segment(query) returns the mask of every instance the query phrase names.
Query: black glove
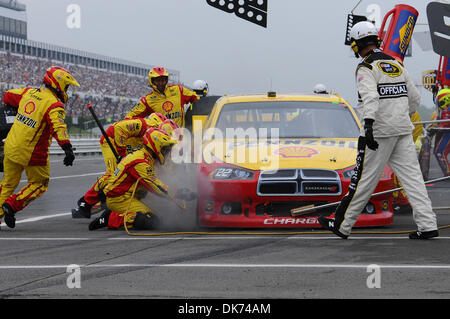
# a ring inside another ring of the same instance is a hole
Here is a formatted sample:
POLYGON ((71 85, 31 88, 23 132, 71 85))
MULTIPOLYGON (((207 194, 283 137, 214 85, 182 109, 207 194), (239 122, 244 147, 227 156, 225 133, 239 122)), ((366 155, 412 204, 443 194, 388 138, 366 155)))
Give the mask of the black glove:
POLYGON ((367 147, 372 150, 375 151, 378 149, 378 142, 376 141, 375 140, 373 136, 373 128, 372 128, 374 120, 372 119, 365 119, 364 122, 365 120, 364 126, 366 143, 367 147))
POLYGON ((73 152, 72 145, 69 143, 67 143, 62 146, 62 148, 65 153, 65 157, 63 161, 64 165, 67 166, 72 166, 75 158, 75 156, 73 152))
POLYGON ((186 188, 181 188, 176 191, 175 197, 183 200, 190 201, 194 200, 196 198, 196 194, 193 192, 186 188))

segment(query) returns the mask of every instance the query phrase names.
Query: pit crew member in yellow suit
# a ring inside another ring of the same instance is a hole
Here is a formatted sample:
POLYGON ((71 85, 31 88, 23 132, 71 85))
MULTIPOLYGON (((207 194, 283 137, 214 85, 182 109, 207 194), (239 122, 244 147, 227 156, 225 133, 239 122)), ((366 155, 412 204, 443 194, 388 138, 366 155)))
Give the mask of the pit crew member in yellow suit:
MULTIPOLYGON (((448 131, 450 128, 450 122, 444 122, 437 125, 437 128, 442 130, 436 132, 435 145, 434 149, 434 153, 445 177, 446 176, 450 176, 450 164, 449 160, 450 154, 450 131, 448 131)), ((435 100, 438 108, 438 113, 437 120, 450 120, 450 88, 444 88, 438 92, 435 100)))
MULTIPOLYGON (((152 113, 148 119, 137 118, 133 119, 128 119, 117 122, 108 127, 106 134, 110 137, 110 141, 119 157, 122 158, 142 145, 142 137, 149 128, 157 128, 166 120, 165 116, 159 113, 152 113)), ((106 179, 113 173, 117 166, 118 161, 103 135, 100 139, 100 145, 106 168, 106 172, 99 178, 85 195, 78 200, 78 215, 73 215, 73 217, 78 217, 91 218, 91 208, 100 201, 104 201, 104 195, 102 191, 106 179)))
POLYGON ((0 204, 3 208, 0 212, 0 220, 3 216, 7 227, 14 228, 16 219, 15 214, 25 208, 29 203, 38 198, 47 191, 50 176, 49 149, 53 137, 65 153, 63 164, 71 167, 75 158, 65 122, 65 112, 64 105, 68 100, 67 91, 70 85, 80 86, 73 76, 64 68, 53 66, 46 70, 42 86, 38 88, 29 87, 20 89, 13 89, 4 93, 3 100, 5 104, 18 108, 18 112, 5 142, 4 174, 0 184, 0 204), (23 170, 26 174, 29 182, 19 192, 12 194, 19 184, 23 170))
MULTIPOLYGON (((133 227, 137 229, 151 229, 158 226, 158 218, 152 210, 145 204, 141 200, 138 195, 139 191, 146 190, 160 196, 167 196, 170 192, 169 187, 160 180, 156 174, 154 166, 158 163, 162 165, 165 163, 165 157, 169 156, 171 149, 177 142, 168 135, 161 129, 148 129, 144 136, 142 148, 128 155, 120 161, 114 173, 107 179, 104 191, 106 198, 106 203, 108 208, 102 215, 91 222, 89 226, 89 230, 94 230, 105 227, 112 229, 118 229, 126 222, 128 228, 133 227)), ((186 189, 181 188, 175 191, 175 197, 187 200, 191 200, 195 197, 193 193, 186 189)))
POLYGON ((149 73, 149 83, 153 90, 148 94, 140 99, 140 102, 127 114, 125 118, 128 119, 136 117, 146 117, 155 112, 163 114, 166 118, 174 121, 179 127, 184 128, 185 124, 185 105, 193 103, 199 99, 199 96, 194 92, 181 85, 168 85, 169 73, 164 67, 153 67, 149 73))
POLYGON ((165 132, 174 139, 178 141, 181 141, 183 138, 182 132, 179 126, 172 120, 167 119, 161 123, 159 127, 159 128, 165 132))
MULTIPOLYGON (((412 133, 413 137, 413 140, 417 148, 418 142, 419 140, 420 142, 420 137, 422 136, 423 132, 423 125, 421 124, 417 124, 419 125, 415 125, 414 124, 414 129, 412 133)), ((420 113, 417 111, 410 116, 410 119, 413 124, 415 123, 413 122, 420 122, 421 120, 420 113)))

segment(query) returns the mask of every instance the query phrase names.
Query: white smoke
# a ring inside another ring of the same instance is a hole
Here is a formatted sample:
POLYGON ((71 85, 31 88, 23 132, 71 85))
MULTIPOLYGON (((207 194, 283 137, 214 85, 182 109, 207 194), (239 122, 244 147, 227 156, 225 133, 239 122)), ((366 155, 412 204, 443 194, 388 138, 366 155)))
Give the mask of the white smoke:
MULTIPOLYGON (((190 201, 186 201, 186 210, 180 209, 172 200, 165 196, 164 197, 158 196, 149 192, 146 197, 142 200, 158 217, 162 224, 157 231, 193 231, 197 230, 197 199, 190 201)), ((179 164, 175 164, 168 159, 163 166, 157 164, 156 171, 159 179, 169 187, 169 191, 173 197, 178 188, 187 188, 197 194, 197 175, 196 177, 197 164, 192 163, 188 164, 183 163, 179 164)), ((174 198, 178 203, 182 205, 184 200, 174 198)))

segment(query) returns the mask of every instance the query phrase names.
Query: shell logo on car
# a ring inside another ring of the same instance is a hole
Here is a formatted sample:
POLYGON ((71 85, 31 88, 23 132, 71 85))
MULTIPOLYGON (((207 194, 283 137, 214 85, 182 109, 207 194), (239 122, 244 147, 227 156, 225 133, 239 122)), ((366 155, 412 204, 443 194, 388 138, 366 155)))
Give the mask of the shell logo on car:
POLYGON ((276 154, 280 155, 283 158, 310 158, 314 156, 315 155, 319 154, 319 152, 313 149, 307 147, 299 146, 290 146, 288 147, 282 147, 275 151, 275 155, 276 154))

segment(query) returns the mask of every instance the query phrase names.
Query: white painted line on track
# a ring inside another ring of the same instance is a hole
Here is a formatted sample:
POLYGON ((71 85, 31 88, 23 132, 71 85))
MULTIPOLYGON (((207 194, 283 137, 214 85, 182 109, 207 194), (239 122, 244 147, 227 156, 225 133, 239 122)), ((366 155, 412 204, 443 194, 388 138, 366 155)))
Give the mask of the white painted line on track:
MULTIPOLYGON (((80 161, 84 161, 101 160, 99 159, 103 160, 103 158, 100 154, 99 156, 95 157, 94 156, 90 158, 81 158, 81 159, 77 156, 75 160, 75 163, 80 161)), ((59 155, 61 156, 61 159, 58 159, 54 159, 50 160, 50 163, 62 163, 62 161, 60 160, 64 158, 63 156, 64 154, 59 155)))
MULTIPOLYGON (((374 264, 230 264, 222 263, 218 264, 208 263, 193 263, 189 264, 178 263, 174 264, 96 264, 88 265, 77 264, 57 265, 0 265, 0 270, 13 269, 67 269, 68 266, 76 265, 82 268, 148 268, 152 267, 167 268, 292 268, 296 269, 301 268, 330 268, 353 269, 365 269, 374 264)), ((450 265, 424 265, 390 264, 377 264, 380 268, 387 269, 423 269, 450 270, 450 265)))
POLYGON ((29 237, 31 238, 0 238, 0 241, 4 240, 5 241, 16 241, 14 240, 21 241, 85 241, 99 239, 97 238, 52 238, 49 237, 45 238, 35 238, 29 237))
MULTIPOLYGON (((171 237, 132 236, 120 238, 103 238, 106 240, 171 240, 175 239, 196 240, 215 239, 219 240, 236 239, 240 240, 249 238, 256 239, 278 238, 291 239, 321 240, 325 239, 342 240, 334 235, 326 236, 318 236, 312 232, 310 235, 302 236, 288 234, 284 235, 269 235, 265 236, 257 235, 247 235, 239 236, 233 235, 227 236, 205 235, 193 234, 193 236, 203 236, 201 237, 177 237, 180 235, 169 236, 171 237)), ((72 212, 64 212, 55 214, 33 217, 15 221, 17 224, 40 221, 42 220, 67 216, 71 216, 72 212)), ((410 239, 404 234, 400 234, 397 236, 364 236, 357 234, 353 234, 350 238, 351 240, 372 239, 382 240, 393 239, 410 239)), ((46 238, 42 239, 38 238, 0 238, 0 240, 75 240, 79 240, 76 238, 46 238)), ((440 236, 439 239, 450 239, 450 237, 446 237, 440 236)), ((103 239, 101 238, 90 238, 93 239, 103 239)), ((187 231, 178 231, 181 233, 187 231)), ((298 232, 302 232, 302 230, 298 230, 298 232)), ((163 231, 161 232, 165 233, 167 232, 163 231)))
MULTIPOLYGON (((234 235, 226 236, 222 236, 203 234, 192 234, 197 237, 178 237, 183 234, 170 236, 168 237, 163 235, 159 236, 132 236, 116 238, 103 238, 99 237, 87 238, 0 238, 0 240, 34 241, 32 240, 42 241, 59 241, 64 240, 68 241, 89 240, 110 240, 114 241, 127 240, 205 240, 227 240, 234 239, 239 240, 256 239, 279 238, 294 240, 342 240, 334 235, 324 236, 318 236, 312 232, 310 235, 301 236, 289 234, 283 235, 269 235, 265 236, 257 235, 246 235, 240 236, 234 235)), ((400 234, 397 236, 381 236, 365 236, 357 234, 353 234, 350 238, 350 240, 393 240, 410 239, 404 234, 400 234)), ((67 216, 71 216, 72 212, 64 212, 53 214, 28 218, 16 221, 16 224, 35 222, 48 219, 67 216)), ((448 240, 450 237, 439 236, 437 240, 448 240)), ((187 231, 178 231, 182 233, 187 231)), ((302 232, 302 230, 298 230, 298 232, 302 232)), ((166 233, 164 230, 162 233, 166 233)), ((171 231, 170 233, 176 233, 171 231)))
MULTIPOLYGON (((67 237, 63 238, 55 237, 8 237, 0 238, 0 241, 94 241, 105 240, 105 241, 150 240, 240 240, 276 238, 294 240, 342 240, 334 236, 327 236, 301 237, 289 235, 267 236, 253 236, 249 235, 236 237, 237 236, 220 236, 220 237, 213 235, 193 235, 196 236, 203 236, 201 237, 178 237, 178 234, 170 237, 157 236, 151 237, 133 237, 113 238, 91 237, 67 237)), ((388 237, 384 236, 374 237, 366 237, 360 236, 350 237, 350 240, 397 240, 410 239, 407 237, 402 237, 397 237, 392 236, 388 237)), ((450 237, 439 237, 432 240, 449 240, 450 237)))
MULTIPOLYGON (((342 239, 330 234, 330 236, 318 236, 313 233, 310 235, 305 236, 287 235, 278 235, 256 236, 249 235, 243 236, 227 236, 205 235, 192 235, 195 236, 202 236, 200 237, 179 237, 175 236, 171 237, 156 237, 158 236, 150 237, 136 237, 112 238, 108 238, 108 240, 156 240, 160 239, 165 240, 172 239, 195 240, 209 240, 213 239, 220 240, 228 240, 230 239, 239 240, 277 238, 291 240, 342 240, 342 239)), ((410 239, 404 233, 403 235, 393 236, 380 236, 366 237, 359 235, 354 235, 349 238, 349 240, 364 240, 368 239, 373 240, 378 239, 376 240, 410 239)), ((450 239, 450 237, 438 237, 438 239, 450 239)))
MULTIPOLYGON (((106 172, 97 172, 95 173, 91 173, 75 175, 62 176, 50 177, 50 180, 63 179, 71 178, 82 177, 90 176, 95 175, 102 175, 106 172)), ((27 179, 22 179, 24 180, 20 180, 20 184, 21 183, 27 182, 27 179)))
MULTIPOLYGON (((160 236, 131 236, 115 238, 104 238, 100 237, 86 238, 8 238, 0 238, 0 240, 7 240, 28 241, 26 240, 51 241, 53 240, 58 241, 64 240, 68 241, 89 240, 109 240, 113 241, 134 240, 209 240, 228 240, 232 239, 237 240, 259 239, 276 238, 280 238, 292 240, 342 240, 334 235, 325 236, 312 233, 309 235, 301 236, 289 234, 283 235, 270 235, 264 236, 258 235, 229 235, 231 236, 200 234, 192 234, 193 237, 179 237, 184 234, 169 236, 162 235, 160 236)), ((375 236, 365 236, 357 234, 353 234, 349 240, 397 240, 410 239, 404 234, 400 234, 396 236, 375 236)), ((42 220, 68 216, 71 216, 72 212, 64 212, 53 214, 28 218, 16 221, 16 224, 18 224, 41 221, 42 220)), ((439 236, 436 240, 448 240, 450 237, 439 236)), ((168 233, 164 231, 161 231, 161 233, 168 233)), ((187 231, 178 231, 182 233, 187 231)), ((302 230, 298 230, 298 232, 302 232, 302 230)), ((176 233, 171 231, 170 233, 176 233)))
POLYGON ((106 172, 97 172, 95 173, 82 174, 76 175, 63 176, 51 177, 50 180, 61 179, 73 178, 78 177, 83 177, 95 175, 102 175, 106 172))
POLYGON ((32 222, 34 222, 42 220, 49 219, 57 217, 66 216, 71 215, 71 211, 70 213, 65 212, 67 213, 61 213, 49 215, 40 216, 36 217, 26 218, 28 219, 17 220, 16 223, 17 224, 32 222))

